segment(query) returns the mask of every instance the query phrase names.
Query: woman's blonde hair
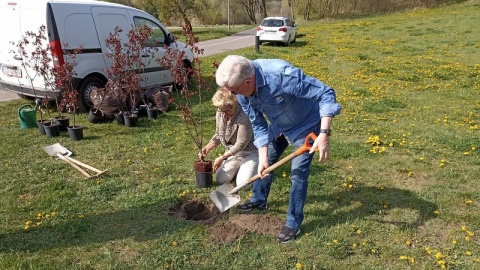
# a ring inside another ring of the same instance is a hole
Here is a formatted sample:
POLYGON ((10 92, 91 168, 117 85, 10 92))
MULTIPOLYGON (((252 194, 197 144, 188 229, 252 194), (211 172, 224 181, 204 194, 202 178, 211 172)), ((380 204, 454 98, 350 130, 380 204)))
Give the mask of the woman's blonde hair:
POLYGON ((218 88, 214 95, 213 94, 212 101, 213 105, 218 108, 235 108, 235 107, 237 103, 237 99, 235 95, 233 94, 228 90, 225 88, 221 87, 219 88, 218 88))

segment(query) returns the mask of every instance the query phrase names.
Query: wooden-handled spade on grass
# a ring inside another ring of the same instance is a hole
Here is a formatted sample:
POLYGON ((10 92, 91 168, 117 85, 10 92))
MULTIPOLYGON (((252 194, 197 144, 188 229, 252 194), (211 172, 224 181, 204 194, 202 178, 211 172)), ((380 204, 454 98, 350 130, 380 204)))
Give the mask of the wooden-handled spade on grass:
POLYGON ((58 143, 49 146, 43 147, 44 151, 50 156, 60 159, 79 171, 87 178, 97 177, 107 172, 107 170, 102 171, 98 169, 70 157, 70 155, 73 153, 62 146, 58 143), (86 171, 80 167, 80 166, 93 171, 97 173, 95 175, 91 175, 86 171))
MULTIPOLYGON (((257 174, 244 183, 234 188, 230 183, 226 183, 222 185, 218 188, 210 193, 210 198, 221 213, 227 210, 237 204, 241 200, 238 192, 260 178, 261 177, 257 174)), ((274 164, 270 166, 263 171, 263 174, 267 174, 299 155, 305 152, 310 151, 312 146, 310 145, 309 140, 316 140, 317 136, 312 132, 307 136, 303 145, 295 151, 274 164)), ((314 150, 318 152, 318 148, 314 150)))

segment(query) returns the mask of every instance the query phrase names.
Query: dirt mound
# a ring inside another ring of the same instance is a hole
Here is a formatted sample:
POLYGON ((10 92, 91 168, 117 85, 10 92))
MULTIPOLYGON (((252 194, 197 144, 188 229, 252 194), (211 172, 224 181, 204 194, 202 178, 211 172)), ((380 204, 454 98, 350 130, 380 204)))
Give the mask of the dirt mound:
POLYGON ((197 200, 184 202, 177 207, 170 209, 170 215, 182 219, 195 221, 209 226, 210 240, 223 243, 230 243, 242 237, 247 233, 251 233, 276 236, 276 235, 281 229, 285 222, 283 220, 270 216, 267 214, 243 214, 237 215, 230 213, 230 210, 220 213, 213 203, 207 203, 197 200))

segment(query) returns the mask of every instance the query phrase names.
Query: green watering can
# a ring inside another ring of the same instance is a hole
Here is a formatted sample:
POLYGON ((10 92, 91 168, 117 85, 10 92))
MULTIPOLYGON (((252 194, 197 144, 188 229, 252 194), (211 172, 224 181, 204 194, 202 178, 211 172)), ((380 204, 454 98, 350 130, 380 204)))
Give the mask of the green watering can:
POLYGON ((22 106, 18 109, 18 114, 20 121, 20 125, 22 129, 37 127, 36 114, 37 109, 38 107, 38 103, 33 109, 31 105, 27 104, 22 106))

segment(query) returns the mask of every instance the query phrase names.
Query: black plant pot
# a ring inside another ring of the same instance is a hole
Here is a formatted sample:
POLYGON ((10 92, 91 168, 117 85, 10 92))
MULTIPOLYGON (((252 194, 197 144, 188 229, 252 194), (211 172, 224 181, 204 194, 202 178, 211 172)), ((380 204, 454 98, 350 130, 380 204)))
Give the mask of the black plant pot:
POLYGON ((138 115, 134 114, 128 114, 128 113, 124 115, 124 118, 125 126, 130 127, 136 127, 138 122, 138 115))
POLYGON ((148 118, 151 119, 156 119, 158 118, 159 110, 156 108, 148 108, 147 110, 148 118))
POLYGON ((212 184, 213 177, 213 173, 211 172, 201 172, 195 171, 196 180, 195 178, 195 180, 198 188, 207 188, 211 186, 212 184))
POLYGON ((43 123, 44 127, 45 133, 48 138, 56 137, 60 135, 59 125, 57 123, 53 123, 53 125, 51 121, 50 121, 43 123))
POLYGON ((101 110, 98 110, 94 108, 90 110, 88 116, 88 121, 91 123, 99 123, 103 121, 104 121, 105 115, 101 110))
POLYGON ((59 125, 59 130, 62 131, 67 131, 67 127, 69 126, 69 117, 67 116, 56 116, 55 119, 59 125))
POLYGON ((45 131, 44 124, 48 122, 48 123, 51 121, 45 120, 37 120, 37 124, 40 135, 46 135, 45 131))
POLYGON ((83 131, 84 127, 82 126, 68 126, 67 129, 71 140, 76 141, 78 141, 83 139, 83 131))
POLYGON ((123 112, 121 111, 115 114, 114 115, 116 121, 118 125, 125 125, 124 116, 123 112))

